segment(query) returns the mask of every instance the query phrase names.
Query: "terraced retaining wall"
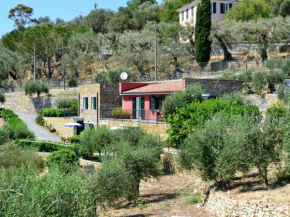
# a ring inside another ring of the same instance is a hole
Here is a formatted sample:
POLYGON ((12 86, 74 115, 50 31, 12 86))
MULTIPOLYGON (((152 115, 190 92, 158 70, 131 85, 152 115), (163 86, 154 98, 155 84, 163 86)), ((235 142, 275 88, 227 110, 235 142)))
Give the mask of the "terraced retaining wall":
POLYGON ((262 200, 240 201, 225 196, 220 193, 216 192, 212 190, 209 197, 207 204, 206 202, 206 207, 213 212, 218 216, 225 217, 234 217, 238 216, 253 217, 261 217, 268 216, 283 217, 290 216, 290 203, 284 203, 280 204, 267 202, 262 200))

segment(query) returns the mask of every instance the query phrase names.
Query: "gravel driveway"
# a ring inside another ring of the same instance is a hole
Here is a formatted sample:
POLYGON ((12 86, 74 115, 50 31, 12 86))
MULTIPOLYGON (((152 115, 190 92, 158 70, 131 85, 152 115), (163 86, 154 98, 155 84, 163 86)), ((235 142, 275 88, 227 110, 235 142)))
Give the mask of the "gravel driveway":
POLYGON ((61 141, 59 137, 54 134, 49 132, 49 130, 44 127, 38 125, 35 121, 36 115, 27 114, 16 111, 13 112, 22 120, 22 121, 26 123, 29 129, 35 134, 36 140, 43 140, 55 142, 59 142, 61 141))

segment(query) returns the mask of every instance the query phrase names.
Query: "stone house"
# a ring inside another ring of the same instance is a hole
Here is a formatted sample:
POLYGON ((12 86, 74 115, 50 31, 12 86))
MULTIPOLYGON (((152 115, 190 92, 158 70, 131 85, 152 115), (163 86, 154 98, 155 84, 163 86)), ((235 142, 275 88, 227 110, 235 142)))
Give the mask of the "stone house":
MULTIPOLYGON (((95 127, 99 124, 99 120, 105 117, 107 118, 111 116, 111 110, 117 108, 121 107, 121 97, 118 90, 118 84, 90 84, 92 85, 79 86, 79 118, 78 123, 83 124, 84 128, 86 129, 91 126, 95 127)), ((81 130, 83 129, 78 129, 81 130)))

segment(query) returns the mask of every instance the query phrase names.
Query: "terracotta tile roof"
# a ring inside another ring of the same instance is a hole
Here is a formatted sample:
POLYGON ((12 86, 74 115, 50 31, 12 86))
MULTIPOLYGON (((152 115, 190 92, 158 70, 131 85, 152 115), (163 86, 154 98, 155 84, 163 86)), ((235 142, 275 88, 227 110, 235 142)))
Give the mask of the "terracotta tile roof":
POLYGON ((137 93, 168 93, 172 92, 181 91, 184 89, 182 80, 178 80, 180 81, 163 82, 157 83, 150 83, 145 86, 140 87, 125 91, 124 91, 120 94, 137 93))

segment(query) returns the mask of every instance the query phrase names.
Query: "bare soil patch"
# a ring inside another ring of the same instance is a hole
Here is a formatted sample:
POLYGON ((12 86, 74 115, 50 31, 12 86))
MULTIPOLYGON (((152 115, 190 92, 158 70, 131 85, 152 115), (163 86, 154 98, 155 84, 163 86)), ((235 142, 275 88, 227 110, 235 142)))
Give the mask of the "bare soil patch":
POLYGON ((269 202, 281 203, 290 202, 290 184, 285 182, 278 182, 275 178, 274 168, 269 168, 269 181, 270 185, 267 187, 264 186, 256 170, 254 170, 246 177, 238 176, 232 183, 229 189, 221 192, 225 195, 240 200, 246 200, 250 201, 253 200, 257 200, 269 202))
POLYGON ((102 216, 127 216, 131 217, 154 216, 162 217, 175 216, 191 216, 198 217, 215 216, 211 212, 207 211, 204 207, 200 207, 200 204, 192 204, 188 201, 194 193, 195 183, 193 178, 187 175, 177 174, 172 175, 167 175, 163 176, 158 180, 152 179, 147 182, 142 182, 140 190, 140 198, 133 204, 126 204, 115 209, 109 211, 102 216))

